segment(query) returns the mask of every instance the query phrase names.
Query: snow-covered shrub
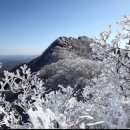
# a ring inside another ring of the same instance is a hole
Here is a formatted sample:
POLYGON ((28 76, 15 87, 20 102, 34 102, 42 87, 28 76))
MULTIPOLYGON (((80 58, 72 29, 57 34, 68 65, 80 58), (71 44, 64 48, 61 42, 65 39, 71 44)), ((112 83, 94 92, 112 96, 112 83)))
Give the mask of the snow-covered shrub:
POLYGON ((100 124, 105 122, 100 121, 100 119, 99 122, 96 122, 90 115, 90 111, 94 110, 93 109, 91 105, 87 105, 81 101, 82 102, 78 102, 75 97, 71 96, 73 95, 73 89, 70 87, 64 88, 61 86, 63 92, 61 94, 60 90, 56 92, 53 91, 46 95, 46 97, 43 103, 42 107, 37 107, 39 106, 36 102, 36 108, 40 108, 33 112, 33 113, 29 111, 31 116, 32 121, 34 125, 34 128, 50 128, 54 129, 57 128, 62 129, 66 129, 73 128, 71 129, 78 128, 85 128, 92 127, 88 125, 94 123, 100 124), (41 126, 39 123, 37 122, 41 122, 41 126))
POLYGON ((2 109, 4 113, 3 112, 2 124, 0 125, 4 124, 9 127, 12 128, 18 128, 25 124, 22 118, 24 118, 24 114, 28 114, 27 111, 33 107, 33 103, 37 101, 36 100, 40 98, 44 92, 43 81, 37 77, 37 74, 32 73, 31 74, 30 69, 28 69, 26 65, 25 65, 21 67, 21 70, 17 70, 16 73, 17 74, 5 71, 4 73, 4 77, 5 76, 0 83, 0 87, 1 87, 0 91, 1 97, 1 109, 2 109), (6 100, 8 98, 6 97, 15 98, 12 96, 7 94, 10 94, 7 92, 9 92, 12 94, 18 94, 16 98, 10 102, 6 100), (19 110, 16 108, 21 108, 22 110, 17 111, 19 110), (8 89, 5 89, 6 86, 8 86, 8 89), (20 114, 21 112, 22 114, 20 114), (4 114, 5 113, 7 114, 4 114))
POLYGON ((73 97, 74 91, 74 89, 70 87, 65 88, 61 86, 59 86, 61 90, 57 91, 48 93, 50 94, 45 94, 45 90, 43 81, 39 78, 38 78, 36 73, 31 73, 29 68, 25 65, 21 67, 21 70, 17 70, 16 73, 13 73, 5 71, 4 74, 5 76, 0 83, 1 88, 0 91, 1 96, 0 97, 1 98, 0 103, 0 116, 1 114, 0 123, 0 127, 3 128, 38 128, 42 129, 43 128, 48 129, 53 128, 51 129, 60 128, 87 128, 93 126, 92 123, 96 124, 104 123, 99 120, 99 122, 96 122, 89 114, 92 109, 91 105, 87 105, 82 102, 83 101, 78 102, 76 98, 77 97, 73 97), (10 91, 13 93, 11 94, 18 93, 17 98, 10 102, 10 101, 6 100, 6 97, 8 93, 5 92, 10 91), (6 85, 8 85, 8 89, 4 90, 6 85), (43 95, 45 95, 44 99, 43 95), (27 118, 26 120, 25 122, 25 118, 27 118))

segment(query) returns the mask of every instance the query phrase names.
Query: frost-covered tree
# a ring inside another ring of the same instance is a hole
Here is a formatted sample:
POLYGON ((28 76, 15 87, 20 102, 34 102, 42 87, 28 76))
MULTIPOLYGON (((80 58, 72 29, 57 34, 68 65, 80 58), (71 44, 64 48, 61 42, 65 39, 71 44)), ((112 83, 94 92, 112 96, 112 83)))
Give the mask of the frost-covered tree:
POLYGON ((92 54, 93 60, 98 60, 102 61, 103 68, 102 71, 101 75, 97 76, 99 77, 92 80, 96 83, 94 85, 90 86, 87 85, 85 89, 84 90, 83 94, 86 99, 87 102, 93 104, 95 109, 97 110, 98 115, 93 117, 97 118, 101 118, 105 123, 104 122, 104 127, 111 128, 129 128, 130 124, 129 120, 130 118, 128 110, 129 110, 130 104, 129 100, 130 98, 129 94, 130 94, 129 90, 130 78, 130 55, 129 44, 130 34, 128 29, 130 25, 130 18, 129 16, 125 16, 123 20, 119 23, 123 29, 123 31, 122 32, 118 32, 114 39, 113 39, 110 44, 108 38, 110 37, 111 31, 111 26, 109 26, 108 30, 105 31, 101 33, 99 38, 94 38, 93 40, 94 42, 90 45, 92 49, 92 54), (126 45, 125 41, 127 41, 126 45))

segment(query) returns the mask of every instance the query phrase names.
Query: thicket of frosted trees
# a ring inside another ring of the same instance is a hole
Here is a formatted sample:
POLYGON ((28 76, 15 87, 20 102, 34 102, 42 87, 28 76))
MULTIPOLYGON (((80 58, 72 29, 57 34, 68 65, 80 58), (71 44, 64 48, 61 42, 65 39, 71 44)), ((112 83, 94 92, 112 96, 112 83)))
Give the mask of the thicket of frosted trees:
MULTIPOLYGON (((65 88, 61 85, 57 86, 61 89, 47 93, 42 79, 38 78, 38 73, 31 73, 30 69, 25 65, 18 70, 14 73, 4 71, 4 78, 0 82, 0 128, 50 128, 54 129, 55 128, 92 128, 130 128, 130 77, 130 41, 129 43, 130 35, 130 16, 124 16, 123 20, 117 23, 121 26, 122 30, 115 36, 111 42, 108 43, 111 32, 111 26, 105 31, 101 33, 99 38, 93 38, 93 43, 90 44, 92 50, 92 54, 93 60, 100 62, 101 72, 99 73, 95 73, 96 71, 94 67, 91 72, 92 76, 91 81, 86 82, 86 86, 83 90, 82 94, 84 99, 79 101, 77 99, 75 95, 79 92, 73 89, 70 85, 65 88), (11 93, 15 94, 16 98, 12 101, 8 101, 7 97, 11 93), (122 43, 124 47, 122 50, 120 47, 122 43)), ((85 70, 87 71, 87 67, 85 70)))

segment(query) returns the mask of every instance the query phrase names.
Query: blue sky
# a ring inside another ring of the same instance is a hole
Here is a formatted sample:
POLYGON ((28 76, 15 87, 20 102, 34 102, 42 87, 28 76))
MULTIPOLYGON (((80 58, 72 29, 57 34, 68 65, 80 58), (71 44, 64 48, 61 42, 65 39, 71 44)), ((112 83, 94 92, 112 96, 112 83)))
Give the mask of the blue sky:
POLYGON ((130 15, 130 0, 0 0, 0 54, 5 54, 9 55, 10 54, 23 55, 40 54, 57 38, 61 36, 76 37, 84 35, 92 37, 93 36, 97 36, 100 32, 105 30, 108 25, 112 24, 115 31, 115 22, 119 21, 125 14, 130 15))

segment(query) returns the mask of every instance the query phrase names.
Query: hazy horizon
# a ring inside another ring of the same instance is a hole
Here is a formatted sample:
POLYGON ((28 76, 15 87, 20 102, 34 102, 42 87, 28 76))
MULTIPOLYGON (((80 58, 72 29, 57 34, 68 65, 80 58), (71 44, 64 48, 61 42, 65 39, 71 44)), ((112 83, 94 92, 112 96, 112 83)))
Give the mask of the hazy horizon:
POLYGON ((57 38, 61 36, 73 37, 84 36, 84 35, 89 37, 96 36, 102 31, 106 29, 108 25, 112 24, 113 30, 115 34, 117 28, 115 22, 121 20, 124 15, 129 15, 130 13, 129 4, 130 6, 130 0, 110 0, 106 1, 102 0, 0 0, 0 55, 38 55, 42 54, 45 49, 57 38))
POLYGON ((40 55, 0 55, 0 62, 13 60, 20 61, 27 59, 33 59, 39 56, 40 55))
POLYGON ((39 56, 36 54, 0 54, 0 56, 39 56))

